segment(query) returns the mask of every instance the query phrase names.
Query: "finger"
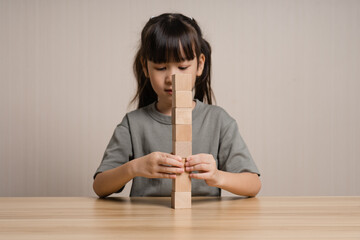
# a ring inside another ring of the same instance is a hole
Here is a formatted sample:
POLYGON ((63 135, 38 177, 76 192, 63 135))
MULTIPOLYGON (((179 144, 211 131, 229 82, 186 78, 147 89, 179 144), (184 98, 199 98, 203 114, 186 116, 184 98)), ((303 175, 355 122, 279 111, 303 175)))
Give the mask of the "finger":
POLYGON ((203 163, 203 159, 198 155, 191 155, 193 156, 188 156, 190 157, 186 158, 185 166, 194 166, 194 165, 203 163))
POLYGON ((161 173, 159 173, 154 176, 157 178, 165 178, 174 179, 176 178, 176 174, 161 173))
POLYGON ((165 159, 166 158, 170 158, 174 159, 178 161, 182 161, 182 158, 179 156, 171 154, 165 153, 164 154, 165 159))
POLYGON ((197 171, 203 171, 207 172, 211 170, 211 168, 210 164, 197 164, 197 165, 186 167, 185 166, 185 170, 188 172, 197 171))
POLYGON ((158 163, 160 164, 158 165, 172 166, 180 168, 184 168, 184 163, 182 161, 180 162, 177 160, 175 160, 171 158, 165 158, 161 159, 158 163))
POLYGON ((170 167, 161 167, 163 166, 159 167, 158 171, 159 173, 174 174, 179 174, 184 172, 184 168, 170 167))
POLYGON ((209 173, 193 173, 189 174, 190 179, 191 178, 198 179, 207 179, 211 176, 210 175, 209 173))
POLYGON ((188 157, 185 165, 188 166, 192 166, 198 164, 206 163, 208 164, 212 164, 216 162, 214 158, 211 154, 196 154, 198 155, 193 155, 188 157))

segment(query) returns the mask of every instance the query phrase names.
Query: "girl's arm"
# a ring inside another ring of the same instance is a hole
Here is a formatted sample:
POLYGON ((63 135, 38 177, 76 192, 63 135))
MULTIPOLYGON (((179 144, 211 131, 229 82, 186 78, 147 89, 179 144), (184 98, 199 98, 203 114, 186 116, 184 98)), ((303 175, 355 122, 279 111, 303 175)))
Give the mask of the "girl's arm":
POLYGON ((135 177, 134 168, 134 161, 130 161, 120 166, 100 173, 96 175, 96 176, 93 183, 93 188, 96 194, 100 197, 105 197, 117 191, 123 187, 128 182, 135 177))
POLYGON ((105 197, 117 191, 122 188, 125 184, 135 177, 139 176, 143 177, 152 178, 168 178, 175 179, 177 174, 184 172, 184 168, 181 157, 172 155, 167 153, 158 152, 154 152, 147 155, 133 160, 126 163, 120 166, 103 172, 96 175, 93 185, 93 188, 96 194, 100 197, 105 197))
POLYGON ((217 183, 215 187, 217 187, 238 195, 253 197, 255 197, 260 190, 261 188, 261 182, 257 174, 255 173, 244 172, 242 173, 233 173, 221 171, 219 169, 219 175, 217 183))
POLYGON ((190 177, 198 179, 204 179, 209 186, 217 187, 238 195, 254 197, 260 191, 261 185, 261 181, 256 173, 242 172, 244 173, 234 173, 222 171, 217 169, 215 160, 212 155, 208 154, 198 154, 189 157, 185 165, 186 166, 185 170, 188 172, 197 171, 200 173, 190 173, 190 177))

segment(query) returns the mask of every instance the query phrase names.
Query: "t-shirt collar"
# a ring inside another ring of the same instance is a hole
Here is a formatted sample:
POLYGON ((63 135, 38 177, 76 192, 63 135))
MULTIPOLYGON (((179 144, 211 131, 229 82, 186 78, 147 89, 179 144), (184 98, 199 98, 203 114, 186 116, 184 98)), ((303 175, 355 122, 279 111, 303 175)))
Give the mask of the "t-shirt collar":
MULTIPOLYGON (((156 102, 154 102, 146 107, 145 107, 147 111, 148 114, 155 120, 159 122, 164 124, 171 125, 172 123, 171 116, 166 115, 159 112, 156 108, 156 102)), ((202 107, 203 107, 204 103, 203 103, 197 99, 195 99, 196 103, 196 105, 192 111, 192 117, 193 121, 196 119, 200 112, 202 107)))

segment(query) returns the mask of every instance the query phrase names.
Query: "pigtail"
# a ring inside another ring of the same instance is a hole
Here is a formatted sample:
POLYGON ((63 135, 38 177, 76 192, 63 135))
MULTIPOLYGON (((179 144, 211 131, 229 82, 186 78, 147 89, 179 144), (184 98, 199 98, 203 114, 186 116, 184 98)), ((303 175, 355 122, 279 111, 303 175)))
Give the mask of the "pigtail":
POLYGON ((138 99, 138 108, 140 108, 148 105, 152 103, 157 100, 157 96, 151 85, 151 84, 150 80, 146 77, 143 71, 143 66, 142 68, 140 49, 139 49, 135 57, 134 63, 133 66, 133 70, 135 77, 137 81, 137 89, 136 94, 132 100, 131 100, 130 104, 134 104, 138 99))
POLYGON ((211 105, 213 101, 213 97, 215 101, 215 97, 213 91, 211 87, 211 47, 209 43, 203 38, 201 30, 195 19, 191 18, 189 22, 195 29, 200 39, 201 47, 201 53, 203 53, 205 57, 205 62, 203 72, 201 76, 196 78, 195 87, 195 99, 199 99, 200 101, 205 102, 211 105))
POLYGON ((211 86, 211 49, 210 45, 206 40, 202 38, 201 47, 201 52, 204 54, 205 58, 205 62, 203 72, 201 76, 196 78, 195 87, 195 99, 198 99, 209 104, 212 104, 212 99, 213 101, 214 95, 211 86))

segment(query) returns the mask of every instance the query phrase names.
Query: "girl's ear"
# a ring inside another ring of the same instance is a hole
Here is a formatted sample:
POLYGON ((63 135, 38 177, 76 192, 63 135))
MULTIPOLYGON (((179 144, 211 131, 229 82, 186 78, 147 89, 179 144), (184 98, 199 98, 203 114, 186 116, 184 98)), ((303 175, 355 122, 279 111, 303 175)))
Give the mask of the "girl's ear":
POLYGON ((146 78, 149 78, 148 70, 147 65, 147 61, 142 58, 140 59, 143 71, 146 78))
POLYGON ((198 77, 202 75, 204 67, 205 62, 206 58, 205 60, 205 56, 202 52, 199 57, 197 72, 196 74, 198 77))

